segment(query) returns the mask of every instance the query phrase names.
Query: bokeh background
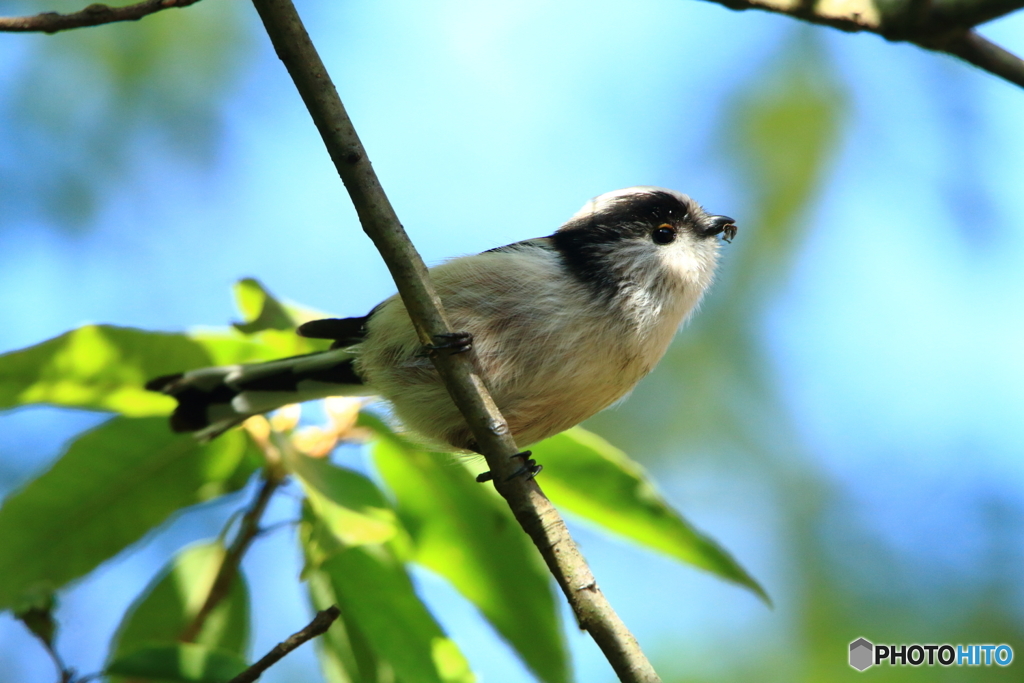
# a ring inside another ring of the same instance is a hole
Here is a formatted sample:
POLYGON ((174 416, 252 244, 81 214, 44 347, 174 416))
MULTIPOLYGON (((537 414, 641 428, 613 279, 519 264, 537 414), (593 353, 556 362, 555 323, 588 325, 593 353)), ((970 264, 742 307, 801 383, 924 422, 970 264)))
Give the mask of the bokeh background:
MULTIPOLYGON (((1009 643, 1024 661, 1024 91, 954 60, 868 35, 847 35, 774 16, 688 0, 478 2, 353 2, 297 3, 402 220, 428 263, 551 232, 594 194, 639 183, 673 187, 738 220, 740 235, 725 251, 722 275, 701 311, 630 399, 586 424, 645 464, 675 507, 732 551, 774 596, 773 610, 742 589, 574 524, 600 583, 668 681, 833 681, 861 675, 880 680, 1024 680, 1023 660, 1005 669, 876 668, 859 675, 846 665, 848 643, 861 635, 875 642, 1009 643)), ((394 287, 362 232, 318 136, 248 3, 208 0, 138 22, 54 35, 0 34, 0 352, 28 346, 90 321, 174 331, 236 319, 228 289, 241 276, 257 276, 276 294, 337 315, 361 315, 394 287)), ((248 491, 186 514, 61 594, 59 650, 81 674, 99 670, 117 619, 172 553, 190 541, 215 535, 248 491)), ((257 654, 307 622, 293 537, 286 524, 261 539, 244 562, 254 593, 257 654)), ((0 494, 45 470, 67 439, 105 417, 68 410, 27 408, 0 415, 0 494)), ((419 589, 484 681, 528 681, 531 677, 473 609, 438 578, 419 571, 419 589)), ((27 683, 54 681, 52 664, 32 637, 7 614, 0 615, 0 679, 27 683)), ((613 681, 613 675, 589 639, 568 628, 578 681, 613 681)), ((320 679, 311 647, 288 657, 263 678, 270 682, 320 679)), ((985 25, 982 33, 1019 54, 1024 53, 1024 14, 985 25)), ((271 520, 294 519, 296 501, 280 495, 271 520)), ((40 3, 0 2, 3 15, 41 11, 40 3)), ((71 11, 82 3, 47 2, 47 8, 71 11)))

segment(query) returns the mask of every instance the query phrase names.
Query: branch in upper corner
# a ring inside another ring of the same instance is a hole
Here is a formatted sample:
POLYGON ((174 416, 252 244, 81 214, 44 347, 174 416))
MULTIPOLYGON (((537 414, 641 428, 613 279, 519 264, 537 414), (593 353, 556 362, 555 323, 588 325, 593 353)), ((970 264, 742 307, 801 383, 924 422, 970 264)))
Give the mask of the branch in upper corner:
POLYGON ((146 16, 166 9, 186 7, 200 0, 145 0, 135 4, 118 7, 110 7, 101 3, 90 4, 79 12, 64 14, 53 12, 45 12, 31 16, 11 17, 0 17, 0 31, 9 32, 41 32, 49 34, 72 29, 126 21, 136 21, 146 16))
POLYGON ((970 31, 954 40, 949 41, 939 49, 956 56, 1023 88, 1024 88, 1024 60, 990 41, 973 31, 970 31))
POLYGON ((319 612, 310 624, 274 647, 269 653, 233 679, 228 683, 251 683, 257 680, 262 674, 267 669, 292 651, 313 638, 323 634, 340 615, 340 609, 336 605, 319 612))
POLYGON ((1024 0, 989 0, 970 2, 921 2, 917 0, 904 0, 886 6, 884 14, 875 0, 821 0, 815 3, 804 0, 708 0, 737 11, 755 9, 782 14, 811 23, 824 25, 848 32, 872 32, 892 41, 909 42, 927 49, 955 56, 1018 86, 1024 87, 1024 60, 985 39, 971 29, 976 25, 1024 7, 1024 0))

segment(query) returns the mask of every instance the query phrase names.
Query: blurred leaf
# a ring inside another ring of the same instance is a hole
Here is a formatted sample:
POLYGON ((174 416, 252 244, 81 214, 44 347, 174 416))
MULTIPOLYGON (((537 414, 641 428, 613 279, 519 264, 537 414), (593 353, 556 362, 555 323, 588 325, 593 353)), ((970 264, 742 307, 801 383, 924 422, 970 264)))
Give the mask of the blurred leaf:
POLYGON ((247 336, 235 329, 204 329, 190 332, 189 337, 201 343, 213 353, 221 355, 223 360, 214 361, 213 365, 223 365, 237 363, 256 363, 325 350, 329 347, 331 341, 308 339, 297 335, 294 329, 284 330, 267 329, 247 336))
POLYGON ((24 593, 41 585, 54 589, 84 574, 133 543, 178 510, 240 488, 258 464, 248 451, 248 438, 241 432, 231 432, 204 446, 190 436, 171 434, 163 418, 115 418, 79 436, 57 462, 46 472, 4 500, 0 515, 0 610, 10 607, 24 593))
POLYGON ((130 416, 166 415, 172 411, 175 401, 169 397, 145 390, 145 382, 160 375, 210 364, 210 357, 202 345, 181 335, 150 332, 129 328, 88 325, 28 348, 0 356, 0 409, 34 402, 120 412, 130 416))
POLYGON ((776 379, 771 373, 771 365, 762 346, 745 320, 734 318, 739 310, 726 305, 727 311, 710 311, 707 318, 698 321, 680 337, 662 362, 663 373, 653 380, 670 400, 662 398, 655 408, 641 403, 634 407, 642 412, 646 407, 650 413, 642 418, 648 427, 659 431, 658 437, 675 446, 675 452, 713 449, 718 455, 727 448, 751 454, 788 454, 800 449, 783 404, 777 396, 776 379), (662 421, 657 427, 652 421, 662 421))
POLYGON ((667 358, 677 400, 661 402, 665 424, 675 425, 675 430, 660 429, 669 440, 695 443, 732 443, 746 452, 763 453, 769 449, 784 453, 797 447, 788 428, 791 422, 779 405, 776 386, 758 329, 768 297, 782 286, 799 251, 800 241, 808 231, 807 211, 826 175, 828 164, 836 151, 849 104, 839 70, 815 32, 800 27, 779 56, 767 62, 751 81, 740 83, 732 97, 731 111, 718 134, 752 197, 749 218, 740 221, 741 232, 726 254, 722 277, 693 326, 684 333, 667 358))
POLYGON ((765 296, 787 271, 797 251, 799 238, 806 232, 806 225, 801 219, 823 180, 827 165, 837 148, 848 104, 844 84, 837 78, 838 70, 820 39, 812 31, 800 30, 777 59, 771 61, 749 82, 740 84, 732 98, 731 110, 719 134, 748 187, 753 200, 749 218, 742 220, 736 249, 730 249, 731 273, 736 280, 730 283, 730 291, 740 296, 765 296))
POLYGON ((172 645, 152 646, 141 649, 122 657, 108 666, 106 674, 145 680, 168 681, 187 683, 223 683, 230 680, 249 667, 246 661, 233 652, 191 643, 180 643, 172 645))
POLYGON ((550 438, 532 447, 534 456, 544 467, 542 484, 544 491, 556 505, 597 524, 607 530, 749 588, 770 604, 770 600, 760 585, 715 541, 697 531, 667 504, 648 479, 642 467, 598 436, 577 427, 550 438))
POLYGON ((327 317, 324 313, 296 305, 279 302, 257 279, 246 278, 237 282, 234 287, 236 304, 246 322, 232 324, 233 328, 253 341, 273 350, 274 358, 311 353, 328 349, 332 343, 328 340, 309 339, 298 335, 295 328, 306 321, 327 317))
POLYGON ((172 398, 145 389, 145 382, 159 376, 207 366, 270 360, 294 353, 306 353, 314 349, 292 331, 275 333, 282 336, 255 340, 247 339, 236 332, 200 332, 190 335, 156 332, 105 325, 87 325, 36 345, 0 356, 0 410, 20 405, 41 403, 115 412, 132 417, 170 414, 176 404, 172 398))
POLYGON ((236 304, 244 319, 245 323, 234 323, 233 327, 246 334, 251 334, 271 329, 291 331, 294 335, 294 328, 308 321, 328 317, 325 313, 293 303, 280 302, 256 278, 245 278, 235 283, 234 288, 236 304))
POLYGON ((236 363, 256 363, 309 353, 326 348, 326 344, 318 340, 308 340, 298 336, 294 330, 267 330, 247 336, 233 329, 213 328, 204 328, 188 332, 189 338, 199 343, 211 354, 212 360, 205 365, 228 365, 236 363))
MULTIPOLYGON (((354 620, 344 610, 340 617, 316 643, 318 655, 321 663, 321 670, 327 683, 392 683, 395 679, 394 671, 390 664, 379 660, 354 620)), ((318 569, 311 569, 305 576, 312 606, 318 612, 338 603, 328 573, 318 569)))
MULTIPOLYGON (((193 545, 179 552, 135 600, 124 616, 112 641, 107 661, 113 662, 141 649, 148 645, 175 644, 204 604, 226 554, 223 543, 216 541, 193 545)), ((249 646, 250 625, 249 592, 243 573, 238 572, 226 596, 209 615, 195 640, 197 644, 224 650, 244 658, 249 646)))
MULTIPOLYGON (((310 572, 310 576, 321 582, 317 587, 322 598, 328 585, 347 624, 356 628, 360 638, 365 638, 365 647, 359 642, 359 648, 373 654, 373 662, 358 658, 351 639, 340 648, 335 649, 333 643, 326 659, 336 667, 335 676, 341 670, 368 673, 378 676, 387 669, 393 669, 394 679, 407 683, 468 683, 475 680, 464 657, 447 637, 416 594, 412 583, 403 565, 387 545, 362 545, 343 548, 331 555, 310 572)), ((300 530, 307 558, 325 554, 311 545, 315 545, 310 517, 308 513, 300 530)))
POLYGON ((713 449, 719 459, 724 454, 788 454, 799 447, 779 398, 760 329, 767 301, 784 283, 808 227, 806 212, 825 178, 830 160, 838 147, 849 104, 840 70, 814 32, 799 29, 780 55, 770 60, 748 81, 737 83, 717 134, 720 145, 739 172, 743 195, 752 198, 745 210, 729 208, 726 212, 738 219, 739 232, 734 243, 724 248, 719 278, 694 319, 680 335, 658 367, 620 407, 592 418, 587 426, 636 445, 637 451, 675 458, 713 449))
POLYGON ((382 477, 397 499, 399 516, 413 538, 414 560, 447 579, 460 593, 473 603, 512 646, 540 680, 559 683, 569 680, 568 662, 548 572, 528 536, 521 529, 503 500, 474 481, 465 468, 453 466, 450 454, 429 453, 405 443, 376 422, 379 438, 373 445, 373 458, 382 477))
MULTIPOLYGON (((200 165, 214 161, 223 100, 229 93, 247 53, 249 23, 238 3, 200 3, 185 10, 160 12, 142 20, 63 33, 58 39, 42 35, 21 37, 26 52, 0 106, 0 113, 10 134, 0 137, 0 187, 12 190, 0 194, 0 221, 42 213, 64 227, 76 228, 87 224, 100 204, 102 193, 116 184, 130 183, 135 168, 161 150, 200 165)), ((52 0, 45 9, 63 11, 80 10, 83 5, 52 0)))
POLYGON ((269 329, 287 330, 296 328, 296 323, 281 304, 265 289, 259 281, 253 278, 245 278, 235 283, 234 290, 237 305, 244 318, 245 323, 232 323, 234 328, 246 334, 250 334, 269 329))
MULTIPOLYGON (((319 548, 330 554, 345 546, 386 542, 395 536, 397 522, 395 514, 375 484, 362 474, 337 466, 325 459, 312 458, 294 451, 287 452, 284 461, 287 468, 299 478, 318 521, 331 533, 339 545, 335 546, 322 537, 319 548)), ((317 564, 325 558, 316 556, 313 563, 317 564)))

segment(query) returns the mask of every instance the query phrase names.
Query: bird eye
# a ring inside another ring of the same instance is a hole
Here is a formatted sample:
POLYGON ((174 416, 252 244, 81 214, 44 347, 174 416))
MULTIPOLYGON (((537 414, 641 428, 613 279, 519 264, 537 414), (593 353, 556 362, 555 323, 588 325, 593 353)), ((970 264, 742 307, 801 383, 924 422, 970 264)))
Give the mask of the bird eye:
POLYGON ((652 233, 652 240, 658 244, 668 244, 674 241, 676 237, 676 230, 666 223, 656 228, 652 233))

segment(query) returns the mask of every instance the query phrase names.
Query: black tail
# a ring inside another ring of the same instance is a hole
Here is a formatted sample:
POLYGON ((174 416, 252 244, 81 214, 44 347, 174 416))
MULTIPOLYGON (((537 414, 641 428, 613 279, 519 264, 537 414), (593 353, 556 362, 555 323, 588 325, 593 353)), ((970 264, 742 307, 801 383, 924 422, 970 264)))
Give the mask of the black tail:
POLYGON ((213 438, 249 417, 292 403, 338 395, 365 395, 370 393, 352 367, 353 355, 342 348, 258 364, 211 367, 157 378, 147 383, 145 388, 172 396, 178 400, 178 405, 170 419, 171 428, 176 432, 198 432, 199 437, 205 439, 213 438))

